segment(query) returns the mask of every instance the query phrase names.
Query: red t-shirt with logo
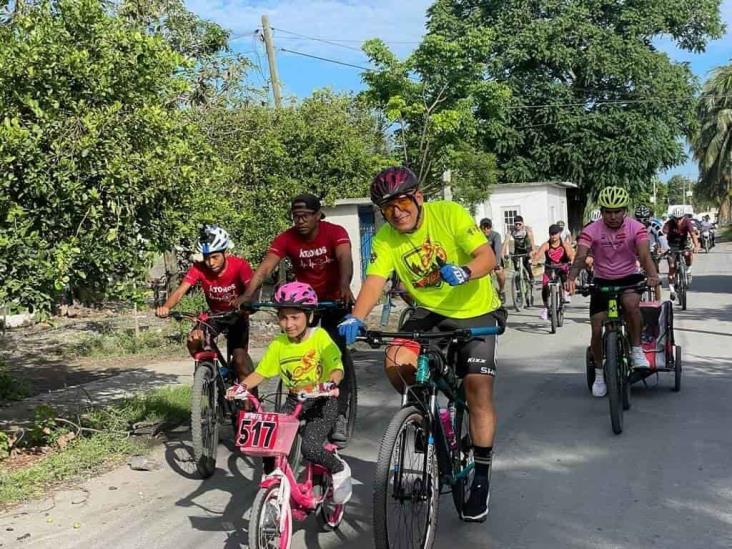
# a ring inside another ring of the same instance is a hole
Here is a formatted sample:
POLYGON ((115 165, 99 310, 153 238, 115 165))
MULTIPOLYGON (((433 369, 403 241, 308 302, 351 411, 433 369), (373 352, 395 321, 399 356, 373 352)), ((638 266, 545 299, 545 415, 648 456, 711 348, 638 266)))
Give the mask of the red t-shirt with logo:
POLYGON ((251 267, 247 261, 235 256, 228 256, 223 271, 218 274, 213 273, 204 263, 195 263, 186 273, 183 280, 191 285, 200 284, 212 313, 225 312, 232 309, 230 305, 231 300, 238 297, 244 293, 245 288, 251 281, 253 274, 251 267))
POLYGON ((336 247, 343 244, 350 244, 349 236, 343 227, 321 220, 316 238, 311 241, 306 240, 293 228, 287 230, 276 237, 270 245, 269 251, 281 258, 288 257, 292 263, 296 280, 311 285, 321 300, 330 300, 340 298, 339 287, 340 275, 335 254, 336 247))

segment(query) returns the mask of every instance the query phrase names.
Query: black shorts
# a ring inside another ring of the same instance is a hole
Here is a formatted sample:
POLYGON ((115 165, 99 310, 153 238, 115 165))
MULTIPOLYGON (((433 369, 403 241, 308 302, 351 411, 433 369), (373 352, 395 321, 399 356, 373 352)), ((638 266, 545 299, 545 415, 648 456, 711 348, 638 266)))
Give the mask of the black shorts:
MULTIPOLYGON (((646 276, 638 273, 617 279, 610 280, 595 277, 592 283, 602 286, 622 286, 636 284, 644 280, 646 276)), ((609 295, 597 292, 591 293, 590 308, 590 316, 600 313, 607 312, 609 308, 609 295)), ((639 294, 643 292, 638 291, 639 294)))
MULTIPOLYGON (((507 311, 503 308, 476 317, 461 319, 449 318, 439 314, 420 307, 413 314, 400 330, 403 331, 448 331, 465 328, 492 326, 506 326, 507 311)), ((468 341, 458 350, 457 357, 456 372, 459 377, 463 377, 468 374, 477 374, 495 376, 496 372, 496 336, 485 336, 474 338, 468 341)), ((445 348, 448 341, 434 340, 434 345, 445 348)))
POLYGON ((208 323, 211 327, 210 333, 214 338, 222 334, 226 335, 227 343, 227 353, 230 357, 235 349, 248 349, 249 333, 249 320, 247 316, 239 315, 230 320, 219 318, 211 319, 208 323))

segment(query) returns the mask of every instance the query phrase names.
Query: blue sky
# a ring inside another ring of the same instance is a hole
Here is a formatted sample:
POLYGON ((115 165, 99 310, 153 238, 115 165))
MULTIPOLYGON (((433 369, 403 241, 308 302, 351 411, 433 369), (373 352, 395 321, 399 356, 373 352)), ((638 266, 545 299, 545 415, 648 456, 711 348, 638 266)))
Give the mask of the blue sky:
MULTIPOLYGON (((201 16, 213 20, 232 31, 234 49, 249 56, 257 67, 251 77, 254 83, 264 83, 267 73, 267 62, 263 47, 254 34, 260 23, 261 14, 267 14, 274 29, 274 39, 277 47, 365 67, 367 60, 358 47, 364 40, 378 36, 389 44, 396 53, 405 55, 416 46, 424 32, 425 12, 433 0, 186 0, 187 7, 201 16), (327 43, 309 38, 321 38, 335 43, 327 43)), ((289 52, 277 51, 278 67, 284 95, 302 97, 319 88, 330 87, 336 90, 358 90, 362 88, 359 69, 309 58, 289 52)), ((710 43, 702 55, 678 50, 670 39, 659 39, 656 44, 675 60, 689 63, 694 73, 703 81, 714 67, 728 62, 732 57, 732 0, 724 0, 721 10, 729 32, 721 39, 710 43)), ((665 179, 677 173, 697 178, 696 165, 690 161, 661 175, 665 179)))

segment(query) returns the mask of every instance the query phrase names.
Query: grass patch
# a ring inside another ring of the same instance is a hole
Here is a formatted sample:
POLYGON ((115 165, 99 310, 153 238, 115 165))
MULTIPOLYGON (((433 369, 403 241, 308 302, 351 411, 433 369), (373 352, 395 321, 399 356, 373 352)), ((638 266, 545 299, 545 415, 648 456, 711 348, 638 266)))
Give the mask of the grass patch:
POLYGON ((9 373, 7 365, 2 361, 0 361, 0 401, 14 401, 21 400, 31 395, 31 389, 30 384, 26 380, 15 377, 9 373))
MULTIPOLYGON (((133 425, 141 422, 160 423, 171 426, 187 421, 190 411, 190 386, 178 385, 159 389, 135 396, 108 408, 92 410, 71 420, 82 427, 77 436, 62 448, 56 447, 47 455, 25 468, 14 470, 0 466, 0 505, 7 505, 39 496, 59 483, 106 470, 112 465, 121 461, 127 456, 146 451, 146 440, 129 436, 133 425)), ((54 421, 46 407, 39 416, 39 433, 43 433, 47 438, 46 442, 51 444, 63 438, 65 434, 77 431, 72 425, 59 421, 54 421)))
POLYGON ((147 354, 158 352, 162 349, 180 345, 177 334, 172 334, 159 330, 145 330, 136 335, 132 329, 125 329, 102 333, 86 334, 69 345, 65 350, 65 354, 74 356, 95 357, 125 356, 147 354))

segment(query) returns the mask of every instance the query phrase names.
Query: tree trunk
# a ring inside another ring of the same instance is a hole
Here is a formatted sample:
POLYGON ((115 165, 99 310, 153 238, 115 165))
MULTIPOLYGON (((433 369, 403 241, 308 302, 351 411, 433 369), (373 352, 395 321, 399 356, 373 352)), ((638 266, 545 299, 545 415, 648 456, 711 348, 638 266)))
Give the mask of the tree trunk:
POLYGON ((567 201, 568 217, 567 224, 570 231, 574 234, 578 233, 584 225, 584 214, 588 199, 587 193, 580 188, 576 189, 567 189, 567 201))
POLYGON ((732 206, 729 194, 728 196, 722 199, 719 204, 718 220, 720 225, 724 225, 732 223, 732 206))

